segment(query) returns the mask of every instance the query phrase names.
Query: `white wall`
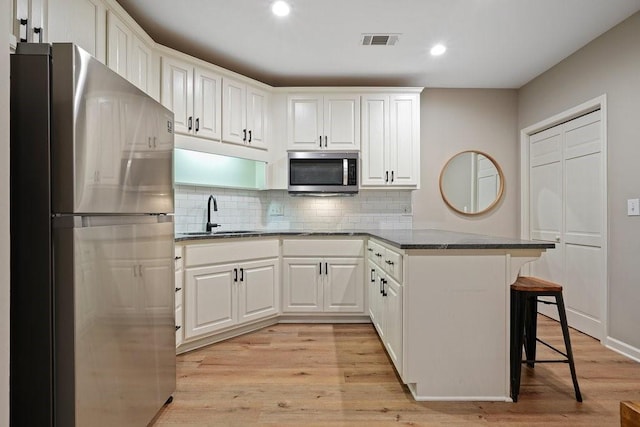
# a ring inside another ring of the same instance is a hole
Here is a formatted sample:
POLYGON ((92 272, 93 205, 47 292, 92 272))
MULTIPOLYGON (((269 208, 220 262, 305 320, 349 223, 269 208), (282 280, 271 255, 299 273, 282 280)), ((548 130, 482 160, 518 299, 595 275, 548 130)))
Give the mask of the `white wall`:
POLYGON ((10 32, 10 0, 0 0, 0 35, 3 35, 3 49, 0 55, 0 426, 9 426, 9 333, 10 277, 9 273, 10 259, 9 232, 9 51, 8 36, 10 32))
POLYGON ((608 185, 609 251, 609 336, 634 347, 640 351, 640 278, 640 217, 627 217, 626 212, 626 199, 640 197, 640 12, 602 35, 574 54, 519 89, 518 128, 521 129, 603 94, 607 94, 608 185))
POLYGON ((421 189, 413 192, 413 227, 418 228, 433 228, 518 238, 519 178, 519 162, 517 124, 517 94, 515 90, 489 89, 426 89, 421 94, 421 189), (443 202, 439 189, 439 175, 446 162, 456 153, 470 149, 482 151, 493 157, 500 165, 505 176, 505 192, 500 203, 488 213, 475 216, 465 216, 454 212, 443 202))

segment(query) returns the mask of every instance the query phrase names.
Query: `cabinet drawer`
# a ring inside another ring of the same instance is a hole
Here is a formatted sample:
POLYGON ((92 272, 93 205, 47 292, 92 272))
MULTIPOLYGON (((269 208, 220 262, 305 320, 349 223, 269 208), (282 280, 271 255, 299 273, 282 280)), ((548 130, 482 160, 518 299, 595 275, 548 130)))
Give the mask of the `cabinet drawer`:
POLYGON ((201 265, 206 265, 235 262, 239 260, 269 258, 278 257, 279 242, 277 239, 273 240, 261 240, 239 241, 231 242, 223 238, 223 242, 210 244, 198 244, 188 245, 184 247, 184 259, 186 267, 201 265))
POLYGON ((176 309, 182 306, 183 302, 184 285, 183 282, 184 273, 185 272, 181 271, 175 273, 175 305, 176 309))
POLYGON ((175 246, 174 251, 175 267, 175 271, 177 272, 182 270, 184 265, 183 252, 183 247, 181 246, 175 246))
POLYGON ((402 283, 402 255, 396 252, 389 249, 385 249, 384 260, 384 266, 385 271, 395 278, 398 282, 402 283))
POLYGON ((370 259, 378 264, 382 265, 384 255, 385 251, 385 248, 375 242, 369 240, 367 246, 367 251, 369 259, 370 259))
POLYGON ((363 249, 364 245, 362 239, 328 239, 324 240, 318 239, 314 240, 304 239, 291 239, 289 240, 283 240, 283 256, 318 256, 322 257, 327 256, 340 256, 359 257, 363 256, 363 249))

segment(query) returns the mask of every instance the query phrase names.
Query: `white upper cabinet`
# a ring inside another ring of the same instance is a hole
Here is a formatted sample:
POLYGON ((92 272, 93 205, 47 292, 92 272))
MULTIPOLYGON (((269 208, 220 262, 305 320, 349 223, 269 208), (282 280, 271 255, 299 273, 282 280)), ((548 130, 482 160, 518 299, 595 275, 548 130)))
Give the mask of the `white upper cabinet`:
POLYGON ((119 15, 111 10, 107 10, 107 65, 113 70, 134 84, 146 93, 151 94, 152 90, 152 47, 144 41, 142 37, 121 19, 119 15))
POLYGON ((111 11, 107 11, 107 65, 123 77, 128 79, 131 67, 129 60, 131 55, 132 47, 132 40, 133 34, 130 28, 126 26, 122 20, 115 14, 111 11))
POLYGON ((196 67, 194 70, 194 80, 193 78, 194 90, 193 96, 194 102, 194 108, 193 113, 195 118, 194 127, 194 134, 201 137, 217 140, 221 139, 221 76, 203 68, 196 67))
POLYGON ((174 112, 174 125, 176 133, 201 137, 220 141, 221 135, 221 77, 215 73, 203 68, 195 66, 185 61, 165 56, 162 59, 162 76, 161 103, 174 112))
POLYGON ((18 42, 34 42, 45 41, 46 13, 46 0, 14 0, 12 3, 13 11, 12 30, 18 42))
POLYGON ((362 140, 361 163, 361 187, 398 187, 415 188, 419 185, 420 179, 419 171, 420 159, 419 94, 381 94, 362 95, 362 140))
POLYGON ((266 132, 268 113, 268 96, 267 92, 247 84, 228 78, 223 78, 223 108, 222 141, 251 147, 263 149, 267 149, 266 132))
POLYGON ((154 81, 153 77, 152 56, 152 48, 134 33, 132 39, 133 44, 132 46, 130 60, 129 81, 130 81, 146 93, 150 94, 155 97, 157 97, 157 91, 152 91, 152 86, 154 81))
POLYGON ((48 0, 48 30, 45 28, 45 42, 73 42, 104 63, 106 62, 105 48, 106 44, 106 11, 105 4, 100 0, 48 0))
POLYGON ((356 94, 348 94, 333 93, 331 94, 293 94, 288 97, 288 149, 295 150, 333 150, 340 151, 360 149, 360 96, 356 94))

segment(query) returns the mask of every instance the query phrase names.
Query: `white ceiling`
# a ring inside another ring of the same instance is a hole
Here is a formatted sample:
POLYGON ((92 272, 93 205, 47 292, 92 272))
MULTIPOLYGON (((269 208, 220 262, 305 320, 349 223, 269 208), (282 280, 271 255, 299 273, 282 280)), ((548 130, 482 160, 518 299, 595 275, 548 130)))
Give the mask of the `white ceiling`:
POLYGON ((285 18, 276 17, 270 12, 271 0, 117 0, 157 42, 275 86, 310 85, 393 85, 474 88, 518 88, 640 9, 640 0, 289 0, 291 14, 285 18), (361 33, 401 33, 396 46, 359 46, 361 33), (440 42, 446 44, 449 50, 439 58, 428 54, 431 46, 440 42))

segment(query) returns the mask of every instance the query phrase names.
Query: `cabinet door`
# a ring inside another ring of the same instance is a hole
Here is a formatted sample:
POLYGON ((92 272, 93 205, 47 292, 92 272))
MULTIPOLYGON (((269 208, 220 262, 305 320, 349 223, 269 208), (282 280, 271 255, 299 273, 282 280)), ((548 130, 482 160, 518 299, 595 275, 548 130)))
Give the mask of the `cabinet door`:
POLYGON ((323 308, 323 284, 322 275, 320 269, 324 272, 324 265, 321 265, 321 259, 317 258, 283 258, 283 271, 283 312, 322 312, 323 308))
POLYGON ((371 260, 367 260, 366 282, 368 301, 368 307, 369 315, 375 327, 379 314, 379 303, 380 289, 378 281, 378 277, 375 264, 371 260))
POLYGON ((18 27, 10 29, 15 31, 15 35, 18 42, 25 41, 36 43, 42 41, 46 41, 44 38, 45 33, 41 33, 43 37, 40 41, 41 34, 36 33, 36 29, 42 29, 45 25, 45 19, 46 9, 44 4, 45 0, 13 0, 10 4, 14 9, 13 19, 11 22, 18 27), (26 20, 28 24, 24 25, 20 24, 20 20, 26 20))
POLYGON ((361 185, 366 186, 370 185, 377 186, 381 186, 385 185, 385 178, 388 171, 387 158, 388 160, 389 128, 389 97, 385 95, 366 95, 362 97, 362 136, 361 159, 361 185))
POLYGON ((132 44, 130 61, 131 67, 129 73, 129 80, 135 85, 146 93, 150 94, 152 82, 152 49, 133 33, 132 38, 132 44))
POLYGON ((127 80, 131 66, 129 62, 131 47, 132 49, 132 31, 124 24, 120 18, 111 11, 107 11, 107 65, 127 80))
POLYGON ((416 186, 419 182, 420 139, 419 132, 419 100, 418 95, 396 95, 390 97, 390 142, 389 146, 390 174, 390 184, 398 186, 416 186))
POLYGON ((229 264, 185 269, 185 299, 184 308, 185 326, 184 335, 186 339, 208 334, 233 325, 237 323, 236 302, 237 285, 235 271, 236 265, 229 264))
POLYGON ((106 62, 105 54, 106 16, 106 10, 104 4, 101 0, 49 0, 47 9, 49 26, 47 42, 72 42, 78 45, 102 62, 106 62))
POLYGON ((242 83, 226 78, 223 81, 223 86, 222 137, 223 141, 238 144, 245 144, 247 137, 246 133, 247 129, 246 122, 246 86, 242 83))
POLYGON ((360 97, 357 95, 347 94, 343 95, 335 94, 333 95, 324 95, 323 133, 324 139, 323 144, 323 148, 334 150, 360 150, 360 97))
POLYGON ((398 373, 402 375, 402 336, 403 332, 402 323, 403 314, 402 293, 402 287, 393 279, 388 277, 385 286, 386 295, 384 297, 384 319, 385 339, 383 340, 388 353, 397 369, 398 373))
POLYGON ((382 291, 385 286, 384 283, 386 279, 386 276, 381 268, 377 266, 375 266, 376 273, 375 274, 376 279, 374 297, 375 319, 374 325, 383 343, 384 343, 386 339, 385 318, 386 313, 385 306, 385 298, 382 291))
POLYGON ((364 262, 362 258, 328 258, 324 260, 323 273, 325 276, 324 299, 324 312, 352 312, 350 313, 364 312, 364 291, 363 286, 364 280, 363 276, 364 262))
POLYGON ((194 80, 194 134, 206 138, 220 140, 222 135, 221 128, 222 85, 222 78, 218 75, 210 71, 200 68, 196 68, 194 80))
POLYGON ((174 298, 175 302, 175 316, 176 338, 176 348, 183 342, 184 333, 183 308, 184 283, 183 256, 182 246, 177 246, 174 248, 175 260, 175 294, 174 298))
POLYGON ((322 118, 323 112, 323 99, 321 95, 315 95, 291 95, 288 99, 288 148, 292 150, 317 150, 323 148, 324 142, 323 122, 322 118), (320 139, 322 135, 322 142, 320 139))
POLYGON ((268 260, 257 261, 240 264, 240 277, 238 297, 239 322, 246 322, 270 316, 279 313, 279 278, 278 259, 270 259, 268 260))
POLYGON ((174 131, 177 133, 188 134, 192 133, 193 123, 193 67, 188 63, 169 57, 162 57, 162 83, 161 100, 162 104, 174 113, 174 131))
POLYGON ((176 333, 176 347, 180 346, 182 343, 184 338, 183 315, 183 308, 181 305, 180 307, 176 309, 175 317, 176 333))
POLYGON ((250 146, 256 148, 267 149, 267 143, 266 139, 267 131, 267 123, 269 99, 266 92, 251 86, 247 86, 246 114, 247 128, 248 131, 247 142, 250 146))

